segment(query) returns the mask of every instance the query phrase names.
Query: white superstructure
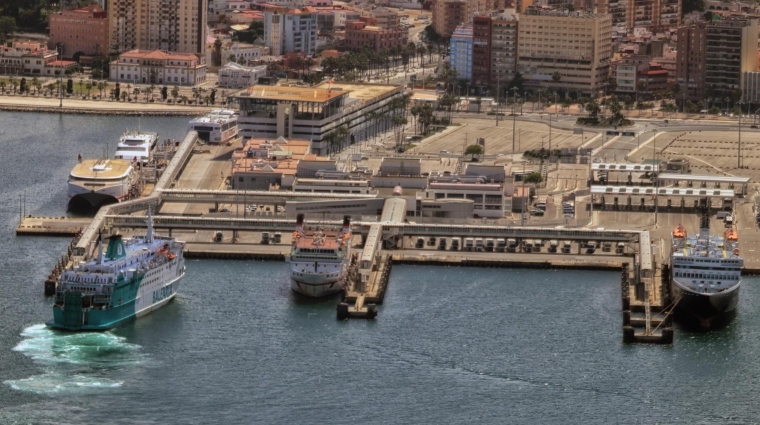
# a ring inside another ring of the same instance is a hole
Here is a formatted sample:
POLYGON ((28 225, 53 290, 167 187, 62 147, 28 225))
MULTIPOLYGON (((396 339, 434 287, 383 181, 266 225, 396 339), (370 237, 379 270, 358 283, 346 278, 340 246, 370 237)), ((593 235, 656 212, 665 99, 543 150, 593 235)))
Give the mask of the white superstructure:
POLYGON ((213 144, 219 144, 224 143, 236 136, 238 132, 237 115, 232 110, 213 110, 208 115, 191 120, 188 125, 188 131, 196 131, 200 139, 213 144))
POLYGON ((157 142, 158 138, 157 133, 150 132, 132 131, 127 131, 120 137, 114 157, 116 159, 122 159, 130 161, 139 162, 145 164, 149 163, 152 158, 152 152, 157 142))

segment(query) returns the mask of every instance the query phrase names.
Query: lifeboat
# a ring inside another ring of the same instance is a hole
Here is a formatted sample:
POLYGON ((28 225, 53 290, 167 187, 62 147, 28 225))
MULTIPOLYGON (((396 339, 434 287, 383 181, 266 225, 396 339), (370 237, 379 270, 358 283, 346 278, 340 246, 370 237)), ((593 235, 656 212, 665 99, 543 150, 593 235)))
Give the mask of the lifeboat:
POLYGON ((724 235, 726 239, 730 241, 737 241, 738 239, 738 233, 736 230, 732 229, 727 229, 724 235))
POLYGON ((673 237, 676 238, 681 238, 681 239, 686 237, 686 231, 684 227, 680 225, 674 229, 673 232, 673 237))

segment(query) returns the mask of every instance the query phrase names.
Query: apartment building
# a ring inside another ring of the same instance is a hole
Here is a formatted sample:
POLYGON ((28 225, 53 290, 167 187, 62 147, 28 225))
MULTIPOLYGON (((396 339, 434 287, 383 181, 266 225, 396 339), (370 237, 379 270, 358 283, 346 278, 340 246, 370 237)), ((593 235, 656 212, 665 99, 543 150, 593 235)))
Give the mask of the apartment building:
POLYGON ((494 15, 491 19, 491 85, 503 85, 513 79, 515 75, 517 63, 518 23, 518 15, 514 13, 514 10, 508 10, 502 13, 494 15))
POLYGON ((369 48, 376 51, 384 51, 396 47, 402 47, 407 44, 408 36, 408 29, 403 27, 389 28, 382 28, 378 26, 368 25, 364 17, 361 21, 348 21, 345 25, 345 30, 344 49, 351 51, 360 51, 365 48, 369 48))
POLYGON ((317 46, 317 13, 310 7, 302 8, 279 8, 266 10, 264 14, 264 37, 265 45, 270 48, 272 55, 282 55, 288 52, 301 52, 307 55, 315 55, 317 46))
POLYGON ((635 28, 644 28, 655 33, 664 31, 670 28, 675 28, 679 26, 681 22, 682 0, 627 0, 626 11, 626 27, 629 31, 635 28))
POLYGON ((484 13, 488 11, 488 0, 433 0, 432 8, 432 24, 434 29, 437 34, 443 37, 449 37, 460 24, 470 22, 472 16, 477 13, 484 13))
POLYGON ((728 18, 705 23, 701 22, 689 27, 678 29, 677 79, 686 98, 696 100, 708 98, 730 98, 738 101, 742 87, 742 75, 746 72, 756 72, 758 65, 758 22, 756 18, 728 18))
POLYGON ((473 51, 473 29, 471 25, 463 24, 456 28, 451 37, 450 42, 450 67, 457 72, 457 79, 468 80, 472 79, 473 51))
POLYGON ((120 53, 136 49, 189 53, 205 56, 207 26, 208 0, 110 0, 108 5, 109 49, 110 53, 120 53))
POLYGON ((383 7, 379 7, 374 4, 368 3, 350 3, 343 6, 348 10, 358 12, 361 17, 374 19, 374 25, 386 29, 395 28, 401 25, 401 18, 399 14, 396 10, 383 7))
POLYGON ((607 14, 547 10, 531 7, 520 18, 518 29, 518 59, 517 68, 526 81, 525 86, 536 88, 542 87, 567 92, 575 92, 589 95, 599 93, 604 87, 609 75, 611 55, 611 16, 607 14))
POLYGON ((476 90, 485 93, 491 83, 492 47, 492 33, 491 35, 492 20, 490 16, 473 16, 472 59, 472 83, 476 90))
POLYGON ((692 100, 699 100, 705 98, 704 82, 705 74, 705 62, 706 32, 707 22, 699 22, 694 25, 679 28, 677 32, 677 41, 676 68, 677 82, 680 88, 679 95, 692 100))
POLYGON ((69 59, 77 52, 87 55, 99 55, 107 53, 108 45, 108 21, 107 12, 103 10, 95 3, 83 8, 61 11, 50 15, 49 20, 50 37, 48 43, 49 49, 55 49, 58 45, 62 46, 62 56, 69 59))

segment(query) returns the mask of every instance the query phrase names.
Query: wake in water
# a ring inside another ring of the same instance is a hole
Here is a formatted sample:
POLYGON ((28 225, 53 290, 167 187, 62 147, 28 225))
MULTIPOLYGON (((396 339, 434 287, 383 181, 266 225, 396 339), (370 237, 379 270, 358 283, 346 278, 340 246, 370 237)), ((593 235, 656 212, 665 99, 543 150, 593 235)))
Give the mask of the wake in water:
POLYGON ((68 333, 52 330, 41 324, 25 328, 20 335, 25 338, 13 349, 33 359, 43 370, 42 374, 23 379, 5 381, 12 389, 44 394, 81 393, 106 388, 120 387, 124 382, 113 378, 115 372, 126 367, 134 366, 144 362, 139 345, 128 343, 125 338, 108 333, 68 333))

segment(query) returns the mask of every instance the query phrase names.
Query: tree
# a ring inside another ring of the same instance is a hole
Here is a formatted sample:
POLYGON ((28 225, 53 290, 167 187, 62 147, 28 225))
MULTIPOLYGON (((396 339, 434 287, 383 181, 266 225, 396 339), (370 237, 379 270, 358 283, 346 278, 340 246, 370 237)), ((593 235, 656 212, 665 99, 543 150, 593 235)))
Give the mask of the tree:
POLYGON ((705 0, 683 0, 682 7, 682 15, 684 16, 694 11, 705 12, 705 0))
POLYGON ((115 95, 114 97, 118 100, 121 96, 120 82, 119 84, 118 81, 115 85, 114 94, 115 95))
POLYGON ((600 111, 600 107, 598 103, 594 101, 591 101, 585 105, 585 109, 588 113, 589 111, 589 116, 592 118, 597 118, 598 114, 600 111))
POLYGON ((164 86, 163 85, 160 91, 162 100, 165 101, 167 100, 168 96, 168 87, 164 86))
POLYGON ((211 104, 215 104, 216 98, 216 89, 211 89, 209 97, 211 104))
POLYGON ((92 81, 87 81, 85 85, 85 89, 87 90, 87 94, 88 98, 90 96, 90 92, 93 87, 93 85, 92 81))
POLYGON ((171 91, 171 95, 175 102, 176 104, 176 100, 179 95, 179 88, 178 86, 174 86, 171 91))
POLYGON ((508 92, 514 88, 516 87, 518 92, 522 92, 523 90, 524 83, 524 79, 521 73, 517 72, 514 77, 508 84, 506 88, 506 92, 508 92))
POLYGON ((97 84, 97 88, 98 88, 100 95, 101 100, 103 96, 103 90, 107 88, 107 84, 105 82, 101 81, 100 80, 97 84))
POLYGON ((0 42, 5 42, 9 35, 10 35, 16 31, 16 21, 13 17, 9 16, 0 16, 0 42))
POLYGON ((543 178, 540 172, 533 172, 528 175, 524 178, 524 182, 527 183, 531 183, 538 184, 542 182, 543 182, 543 178))
POLYGON ((66 88, 66 93, 70 95, 71 94, 73 93, 73 80, 71 79, 67 79, 66 88))
POLYGON ((22 95, 25 91, 28 91, 27 82, 26 83, 26 78, 21 78, 19 89, 19 91, 22 95))
POLYGON ((480 145, 474 144, 469 146, 468 146, 465 151, 465 155, 471 155, 471 159, 475 160, 474 159, 475 155, 482 155, 484 151, 483 147, 480 145))
POLYGON ((216 38, 211 58, 212 58, 212 65, 217 67, 222 65, 221 64, 221 55, 222 43, 221 39, 217 38, 216 38))
POLYGON ((228 62, 231 63, 235 63, 237 60, 235 55, 234 54, 230 54, 228 58, 228 62))

